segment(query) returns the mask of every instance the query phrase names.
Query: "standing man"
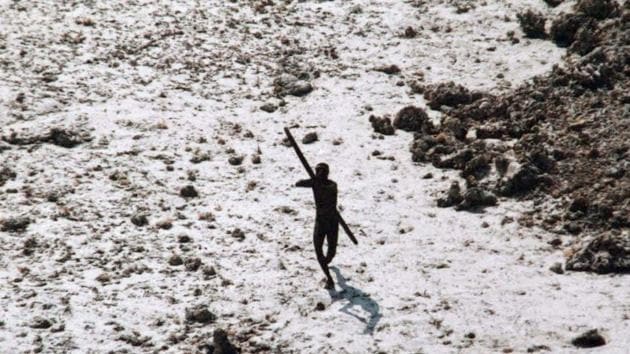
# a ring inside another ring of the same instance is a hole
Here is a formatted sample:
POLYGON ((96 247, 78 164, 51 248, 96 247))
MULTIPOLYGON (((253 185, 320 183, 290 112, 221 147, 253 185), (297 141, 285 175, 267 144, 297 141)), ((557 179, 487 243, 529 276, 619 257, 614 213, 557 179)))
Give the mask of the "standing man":
POLYGON ((338 237, 339 221, 337 211, 337 184, 328 178, 329 172, 329 166, 325 163, 318 163, 315 168, 315 177, 311 179, 301 180, 296 183, 296 187, 307 187, 313 189, 316 207, 316 216, 313 240, 317 259, 327 278, 325 289, 334 289, 334 282, 328 267, 336 253, 338 237), (327 240, 328 250, 324 257, 323 246, 325 238, 327 240))

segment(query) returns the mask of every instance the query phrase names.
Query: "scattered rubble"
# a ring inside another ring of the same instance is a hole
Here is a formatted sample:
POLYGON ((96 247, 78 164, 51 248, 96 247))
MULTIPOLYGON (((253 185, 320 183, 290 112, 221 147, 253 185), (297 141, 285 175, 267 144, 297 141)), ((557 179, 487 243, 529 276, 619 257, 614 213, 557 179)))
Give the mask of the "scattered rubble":
POLYGON ((630 272, 630 235, 626 232, 619 235, 614 235, 610 233, 606 233, 598 236, 589 241, 584 242, 575 250, 570 254, 566 262, 566 270, 597 272, 601 274, 610 273, 626 273, 630 272))

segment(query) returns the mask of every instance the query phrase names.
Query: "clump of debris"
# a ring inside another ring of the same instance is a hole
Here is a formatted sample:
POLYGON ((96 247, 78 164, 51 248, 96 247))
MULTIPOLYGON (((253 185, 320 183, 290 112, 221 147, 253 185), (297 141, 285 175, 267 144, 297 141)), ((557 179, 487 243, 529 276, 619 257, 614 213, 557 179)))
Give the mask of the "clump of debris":
POLYGON ((630 3, 621 8, 614 0, 580 0, 575 7, 576 13, 561 15, 552 22, 550 38, 560 46, 568 47, 568 54, 563 65, 555 65, 550 73, 537 77, 513 91, 500 95, 471 91, 452 82, 426 86, 414 91, 423 93, 429 107, 443 113, 441 124, 435 128, 415 130, 410 150, 414 161, 430 163, 439 168, 460 170, 466 186, 466 192, 453 185, 438 202, 438 206, 453 207, 459 210, 477 209, 497 204, 496 196, 533 200, 534 208, 520 222, 526 226, 539 225, 555 232, 579 235, 597 235, 596 241, 587 243, 570 258, 566 269, 612 272, 628 271, 630 253, 617 242, 609 241, 630 236, 622 231, 630 226, 630 123, 628 108, 630 101, 630 52, 625 49, 630 45, 630 30, 624 25, 630 17, 630 3))

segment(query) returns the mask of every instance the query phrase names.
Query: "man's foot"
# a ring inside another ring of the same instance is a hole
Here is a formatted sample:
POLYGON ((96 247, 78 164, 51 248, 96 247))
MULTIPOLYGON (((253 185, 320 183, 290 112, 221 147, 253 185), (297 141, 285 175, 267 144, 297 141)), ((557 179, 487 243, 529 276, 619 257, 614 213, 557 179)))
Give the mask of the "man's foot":
POLYGON ((327 280, 325 285, 325 289, 332 290, 335 288, 334 283, 331 279, 327 280))

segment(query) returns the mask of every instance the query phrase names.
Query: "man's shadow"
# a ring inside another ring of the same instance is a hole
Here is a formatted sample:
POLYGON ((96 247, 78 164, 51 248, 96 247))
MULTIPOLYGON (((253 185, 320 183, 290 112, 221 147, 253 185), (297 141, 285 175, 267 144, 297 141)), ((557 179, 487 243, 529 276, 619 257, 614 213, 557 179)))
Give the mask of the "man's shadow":
POLYGON ((382 316, 380 309, 379 304, 368 295, 361 290, 348 285, 345 279, 338 268, 334 266, 329 267, 336 275, 337 279, 337 283, 342 289, 341 291, 337 292, 331 289, 329 293, 333 301, 344 299, 348 301, 340 310, 340 311, 358 319, 367 325, 363 333, 372 335, 376 326, 382 316), (352 310, 356 305, 369 314, 369 318, 353 312, 352 310))

